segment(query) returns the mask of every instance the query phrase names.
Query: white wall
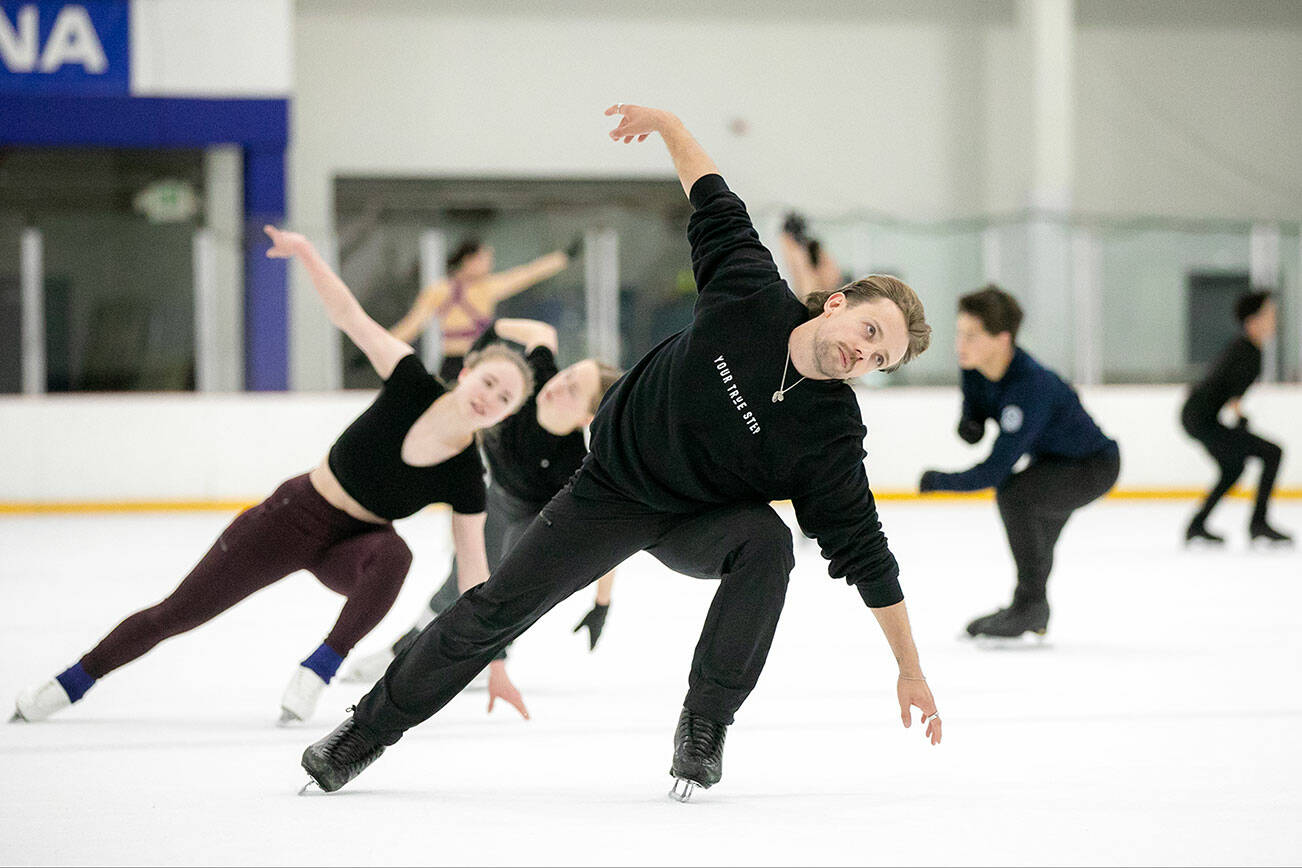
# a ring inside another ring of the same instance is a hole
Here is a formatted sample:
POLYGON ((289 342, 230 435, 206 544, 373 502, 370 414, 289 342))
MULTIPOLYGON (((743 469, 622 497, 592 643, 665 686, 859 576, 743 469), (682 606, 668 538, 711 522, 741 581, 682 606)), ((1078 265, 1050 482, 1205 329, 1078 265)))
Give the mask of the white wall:
MULTIPOLYGON (((165 395, 0 397, 0 504, 141 501, 256 501, 267 495, 279 481, 305 471, 321 460, 340 431, 369 403, 373 393, 356 391, 330 394, 165 395)), ((953 434, 961 401, 957 389, 900 389, 860 391, 866 425, 869 477, 874 489, 882 493, 912 491, 923 468, 962 469, 986 455, 991 441, 969 448, 953 434)), ((1176 387, 1100 387, 1082 390, 1083 401, 1104 430, 1123 446, 1121 489, 1188 489, 1209 485, 1215 478, 1210 460, 1178 427, 1177 417, 1184 390, 1176 387)), ((1255 428, 1285 446, 1285 461, 1279 485, 1302 489, 1302 387, 1256 386, 1243 405, 1255 428)), ((1254 470, 1244 480, 1256 483, 1254 470)))
MULTIPOLYGON (((660 145, 618 146, 606 140, 603 107, 618 101, 664 105, 681 114, 755 212, 796 205, 817 218, 870 212, 920 220, 1006 213, 1027 205, 1030 128, 1027 40, 1017 1, 960 3, 937 0, 826 0, 817 4, 754 0, 635 2, 631 0, 540 0, 479 4, 455 0, 300 0, 296 8, 290 222, 318 238, 333 230, 332 182, 340 174, 455 176, 672 176, 660 145), (741 136, 729 127, 738 118, 749 125, 741 136)), ((1302 209, 1302 4, 1259 0, 1237 3, 1077 0, 1075 205, 1103 212, 1298 220, 1302 209)), ((316 390, 334 382, 325 345, 335 338, 297 269, 292 302, 291 383, 316 390)))
POLYGON ((293 0, 131 0, 131 93, 138 97, 285 97, 291 92, 293 15, 293 0))

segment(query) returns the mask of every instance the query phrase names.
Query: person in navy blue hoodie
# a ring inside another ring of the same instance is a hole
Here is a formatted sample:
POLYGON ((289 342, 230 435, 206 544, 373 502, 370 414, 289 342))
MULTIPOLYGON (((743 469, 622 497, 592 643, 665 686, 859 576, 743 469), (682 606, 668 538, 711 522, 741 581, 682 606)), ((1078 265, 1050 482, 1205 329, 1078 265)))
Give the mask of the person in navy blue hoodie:
POLYGON ((1085 410, 1073 388, 1015 344, 1023 313, 1016 299, 996 286, 991 285, 960 298, 956 332, 956 349, 962 371, 963 407, 957 433, 973 445, 983 439, 987 420, 995 419, 1000 431, 988 458, 964 472, 946 473, 928 469, 920 478, 921 492, 994 490, 1017 570, 1017 584, 1010 606, 972 621, 966 628, 970 636, 1015 638, 1026 633, 1045 634, 1050 612, 1046 591, 1056 543, 1071 513, 1104 495, 1114 485, 1119 473, 1119 450, 1116 442, 1105 436, 1085 410), (1017 473, 1013 468, 1024 455, 1030 463, 1017 473))

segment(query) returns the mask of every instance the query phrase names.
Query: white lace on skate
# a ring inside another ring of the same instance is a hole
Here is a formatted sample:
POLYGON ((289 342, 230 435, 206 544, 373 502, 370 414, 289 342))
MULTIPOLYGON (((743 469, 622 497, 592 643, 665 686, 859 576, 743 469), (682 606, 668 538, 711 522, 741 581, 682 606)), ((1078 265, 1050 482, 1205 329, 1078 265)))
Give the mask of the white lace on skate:
POLYGON ((57 680, 52 680, 40 686, 23 691, 17 696, 15 712, 10 722, 22 721, 33 722, 45 720, 53 714, 72 704, 66 692, 57 680))
POLYGON ((391 648, 385 648, 359 659, 340 676, 340 680, 347 683, 355 683, 372 684, 380 679, 394 659, 395 656, 391 648))
POLYGON ((326 683, 312 670, 300 665, 296 669, 281 699, 282 712, 278 722, 281 726, 309 720, 314 712, 318 702, 326 687, 326 683))

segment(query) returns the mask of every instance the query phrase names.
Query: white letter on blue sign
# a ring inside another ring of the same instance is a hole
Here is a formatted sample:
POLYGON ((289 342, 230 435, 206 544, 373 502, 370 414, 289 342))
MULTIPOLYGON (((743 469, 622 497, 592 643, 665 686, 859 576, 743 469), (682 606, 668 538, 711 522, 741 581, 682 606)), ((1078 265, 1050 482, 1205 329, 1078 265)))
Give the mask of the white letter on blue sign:
POLYGON ((35 68, 37 56, 38 24, 38 12, 35 6, 30 5, 19 8, 16 19, 17 23, 16 28, 11 27, 7 15, 0 7, 0 60, 12 73, 30 72, 35 68))
POLYGON ((89 74, 102 74, 108 67, 106 56, 87 11, 82 6, 65 6, 59 13, 40 60, 40 72, 51 72, 66 64, 73 63, 81 64, 89 74))

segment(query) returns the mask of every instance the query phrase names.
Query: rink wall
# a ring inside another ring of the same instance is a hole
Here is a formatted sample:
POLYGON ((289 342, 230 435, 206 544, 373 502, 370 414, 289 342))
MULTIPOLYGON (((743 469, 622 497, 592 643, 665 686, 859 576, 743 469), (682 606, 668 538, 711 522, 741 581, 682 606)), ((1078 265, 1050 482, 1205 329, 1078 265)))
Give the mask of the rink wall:
MULTIPOLYGON (((329 393, 253 393, 220 395, 0 396, 0 512, 49 509, 226 508, 258 501, 283 479, 308 470, 322 458, 339 432, 370 402, 370 391, 329 393)), ((1106 432, 1120 441, 1123 457, 1119 496, 1189 497, 1215 477, 1209 459, 1178 427, 1178 412, 1185 388, 1177 386, 1107 386, 1082 389, 1084 403, 1106 432)), ((874 489, 881 497, 910 497, 923 468, 963 469, 986 455, 993 433, 979 446, 968 446, 953 434, 961 401, 957 389, 940 388, 860 389, 867 428, 868 474, 874 489)), ((1285 446, 1280 485, 1291 496, 1302 496, 1302 386, 1256 386, 1243 404, 1255 430, 1285 446)), ((1255 485, 1255 469, 1244 478, 1255 485)))

